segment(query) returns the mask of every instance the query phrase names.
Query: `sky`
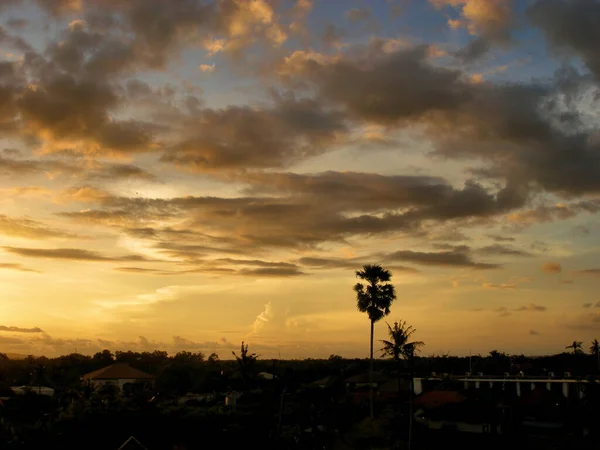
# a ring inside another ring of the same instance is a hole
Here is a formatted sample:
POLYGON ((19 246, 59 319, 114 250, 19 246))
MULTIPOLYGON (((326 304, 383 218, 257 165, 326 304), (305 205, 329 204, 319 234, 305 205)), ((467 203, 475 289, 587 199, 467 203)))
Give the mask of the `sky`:
POLYGON ((600 334, 600 107, 600 2, 595 0, 177 0, 1 0, 0 5, 0 352, 51 356, 109 350, 215 352, 227 359, 243 340, 264 358, 368 357, 369 318, 356 310, 355 271, 370 262, 389 268, 398 295, 390 315, 376 325, 376 339, 386 338, 386 322, 405 320, 415 327, 425 354, 487 354, 491 349, 527 355, 558 353, 574 340, 588 342, 600 334))

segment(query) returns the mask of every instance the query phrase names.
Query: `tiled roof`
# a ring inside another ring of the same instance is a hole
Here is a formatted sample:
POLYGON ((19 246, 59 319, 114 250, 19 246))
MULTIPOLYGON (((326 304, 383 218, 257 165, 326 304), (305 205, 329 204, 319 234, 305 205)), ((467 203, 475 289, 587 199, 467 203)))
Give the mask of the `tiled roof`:
POLYGON ((426 392, 416 397, 414 402, 416 406, 426 409, 431 409, 445 405, 455 403, 460 403, 466 400, 466 397, 455 391, 448 391, 437 390, 426 392))
POLYGON ((111 379, 109 380, 122 379, 153 379, 154 376, 132 367, 126 364, 121 363, 117 363, 84 375, 82 379, 89 380, 104 380, 111 379))

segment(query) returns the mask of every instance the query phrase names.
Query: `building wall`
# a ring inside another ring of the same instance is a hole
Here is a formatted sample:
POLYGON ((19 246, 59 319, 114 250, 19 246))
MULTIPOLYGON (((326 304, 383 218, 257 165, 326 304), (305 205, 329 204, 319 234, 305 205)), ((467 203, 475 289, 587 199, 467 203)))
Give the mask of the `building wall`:
POLYGON ((124 385, 128 383, 134 384, 135 383, 141 381, 147 381, 151 382, 152 380, 125 379, 108 379, 106 380, 92 380, 92 383, 97 387, 99 387, 106 384, 111 384, 116 385, 122 392, 124 389, 124 385))

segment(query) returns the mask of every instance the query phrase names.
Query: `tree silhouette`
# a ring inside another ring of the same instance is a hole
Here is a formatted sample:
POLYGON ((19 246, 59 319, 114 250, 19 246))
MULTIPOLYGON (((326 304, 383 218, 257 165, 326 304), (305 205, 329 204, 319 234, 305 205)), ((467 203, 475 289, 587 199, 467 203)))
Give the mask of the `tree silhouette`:
POLYGON ((259 356, 254 353, 250 354, 248 348, 248 344, 244 345, 244 340, 241 344, 240 357, 233 350, 232 353, 235 357, 237 361, 238 367, 238 372, 241 376, 245 386, 248 384, 249 380, 253 378, 254 372, 255 363, 259 356))
POLYGON ((394 286, 390 282, 392 276, 391 272, 385 269, 379 264, 364 265, 362 270, 356 272, 356 276, 362 280, 367 281, 366 285, 359 282, 354 287, 354 291, 356 292, 357 308, 360 312, 366 312, 370 321, 370 341, 369 382, 370 416, 372 420, 374 418, 373 399, 373 348, 374 324, 390 313, 390 307, 396 297, 394 286))
POLYGON ((410 368, 410 394, 409 428, 408 449, 410 450, 412 443, 413 415, 414 373, 414 357, 420 346, 426 345, 421 341, 409 341, 411 337, 416 331, 412 326, 408 326, 406 322, 401 320, 400 322, 395 321, 393 327, 387 323, 389 340, 380 340, 383 344, 382 350, 382 357, 388 356, 393 358, 398 367, 398 388, 400 393, 400 377, 401 369, 400 365, 402 360, 408 361, 410 368))
POLYGON ((600 343, 596 337, 592 342, 590 347, 589 349, 591 354, 595 355, 596 357, 598 369, 600 372, 600 343))
POLYGON ((583 353, 582 349, 582 345, 583 343, 584 342, 575 340, 576 341, 573 341, 571 345, 565 347, 565 349, 571 349, 573 350, 573 354, 579 354, 583 353))

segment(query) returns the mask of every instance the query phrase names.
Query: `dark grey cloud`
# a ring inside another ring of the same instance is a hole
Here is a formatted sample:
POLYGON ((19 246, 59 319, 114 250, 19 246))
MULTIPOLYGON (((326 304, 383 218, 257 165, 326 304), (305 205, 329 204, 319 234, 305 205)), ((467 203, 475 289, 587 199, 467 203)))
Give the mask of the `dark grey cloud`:
POLYGON ((428 46, 419 46, 394 52, 385 51, 386 40, 374 40, 367 49, 352 49, 339 58, 317 58, 308 54, 299 54, 286 60, 281 71, 283 82, 291 85, 302 80, 309 91, 325 101, 343 108, 354 119, 383 125, 392 128, 418 124, 435 143, 437 153, 446 157, 468 160, 473 164, 481 162, 485 170, 479 172, 481 176, 504 179, 521 198, 532 185, 560 194, 578 194, 600 191, 600 141, 594 138, 594 126, 585 121, 574 100, 579 96, 587 96, 594 105, 599 101, 589 94, 590 85, 575 74, 561 71, 553 80, 524 83, 472 83, 467 74, 457 69, 435 66, 428 58, 428 46), (566 95, 571 101, 565 102, 557 100, 566 95))
POLYGON ((489 238, 497 242, 513 242, 517 240, 515 238, 510 236, 494 235, 488 235, 489 238))
POLYGON ((4 28, 0 26, 0 44, 11 49, 16 50, 20 52, 28 52, 33 50, 30 44, 22 38, 17 36, 14 36, 7 32, 4 28))
POLYGON ((14 176, 29 175, 43 175, 50 174, 55 177, 62 175, 87 180, 110 180, 131 179, 156 180, 156 176, 141 168, 132 164, 111 163, 79 158, 78 154, 65 153, 53 155, 53 157, 39 157, 35 159, 29 159, 19 158, 19 153, 3 152, 4 156, 0 156, 0 175, 14 176))
POLYGON ((574 54, 580 57, 596 77, 600 80, 600 51, 597 44, 600 40, 600 27, 597 20, 600 15, 600 3, 596 0, 537 0, 528 8, 527 13, 531 21, 543 31, 551 45, 565 56, 574 54))
POLYGON ((527 312, 545 312, 548 308, 542 305, 538 305, 531 303, 532 304, 522 306, 516 309, 516 311, 527 312))
POLYGON ((13 326, 0 325, 0 331, 10 332, 23 333, 43 333, 43 330, 37 327, 31 328, 25 328, 13 326))
POLYGON ((537 331, 533 329, 532 328, 529 332, 529 335, 533 336, 537 336, 541 334, 537 331))
POLYGON ((503 245, 499 244, 495 244, 493 245, 484 247, 477 249, 477 252, 483 255, 492 256, 512 256, 529 257, 534 255, 526 251, 517 249, 503 245))
POLYGON ((8 27, 15 29, 20 30, 26 27, 29 23, 28 19, 14 17, 10 19, 6 22, 8 27))
POLYGON ((247 276, 268 277, 290 277, 304 275, 306 274, 297 268, 284 268, 266 267, 261 268, 251 269, 243 269, 239 270, 239 274, 247 276))
POLYGON ((525 196, 509 187, 502 188, 496 192, 491 192, 474 181, 467 181, 461 190, 450 186, 443 178, 422 176, 387 176, 370 173, 331 171, 317 174, 269 173, 248 173, 236 179, 248 183, 250 187, 247 192, 251 194, 278 193, 285 193, 295 197, 306 197, 328 203, 328 205, 355 211, 373 211, 398 208, 410 206, 416 208, 405 215, 409 218, 447 220, 459 218, 492 216, 520 206, 525 202, 525 196))
POLYGON ((500 264, 474 262, 468 253, 454 251, 438 252, 418 252, 407 250, 401 250, 386 255, 385 258, 388 261, 404 261, 424 265, 446 267, 465 267, 477 269, 497 269, 502 267, 500 264))
POLYGON ((343 13, 346 19, 352 22, 357 22, 365 20, 371 17, 371 13, 370 9, 366 8, 353 8, 343 13))
POLYGON ((324 109, 314 100, 277 99, 273 106, 260 109, 249 107, 231 106, 221 110, 204 109, 196 116, 189 119, 183 132, 180 142, 171 147, 162 157, 161 161, 177 164, 189 170, 208 171, 219 169, 261 168, 280 167, 323 152, 335 144, 341 133, 347 131, 342 115, 324 109))
POLYGON ((57 248, 53 249, 33 248, 28 248, 5 246, 1 248, 6 252, 25 257, 54 259, 80 261, 144 261, 147 259, 138 255, 130 255, 119 257, 109 257, 93 251, 81 249, 69 248, 57 248))
MULTIPOLYGON (((356 270, 366 264, 367 264, 370 259, 378 259, 378 257, 372 258, 364 257, 366 258, 352 258, 348 259, 336 258, 314 257, 303 257, 297 260, 297 263, 308 268, 321 270, 326 269, 342 269, 352 271, 356 270)), ((419 271, 411 267, 394 264, 386 264, 386 268, 393 271, 412 273, 418 273, 419 271)))
POLYGON ((486 282, 488 283, 483 283, 482 286, 484 289, 501 290, 511 290, 516 289, 517 285, 516 284, 506 283, 500 284, 496 283, 492 283, 486 282))
POLYGON ((475 61, 480 58, 487 53, 492 48, 492 44, 487 38, 480 36, 470 41, 462 48, 455 52, 455 56, 460 59, 466 63, 470 63, 475 61))

